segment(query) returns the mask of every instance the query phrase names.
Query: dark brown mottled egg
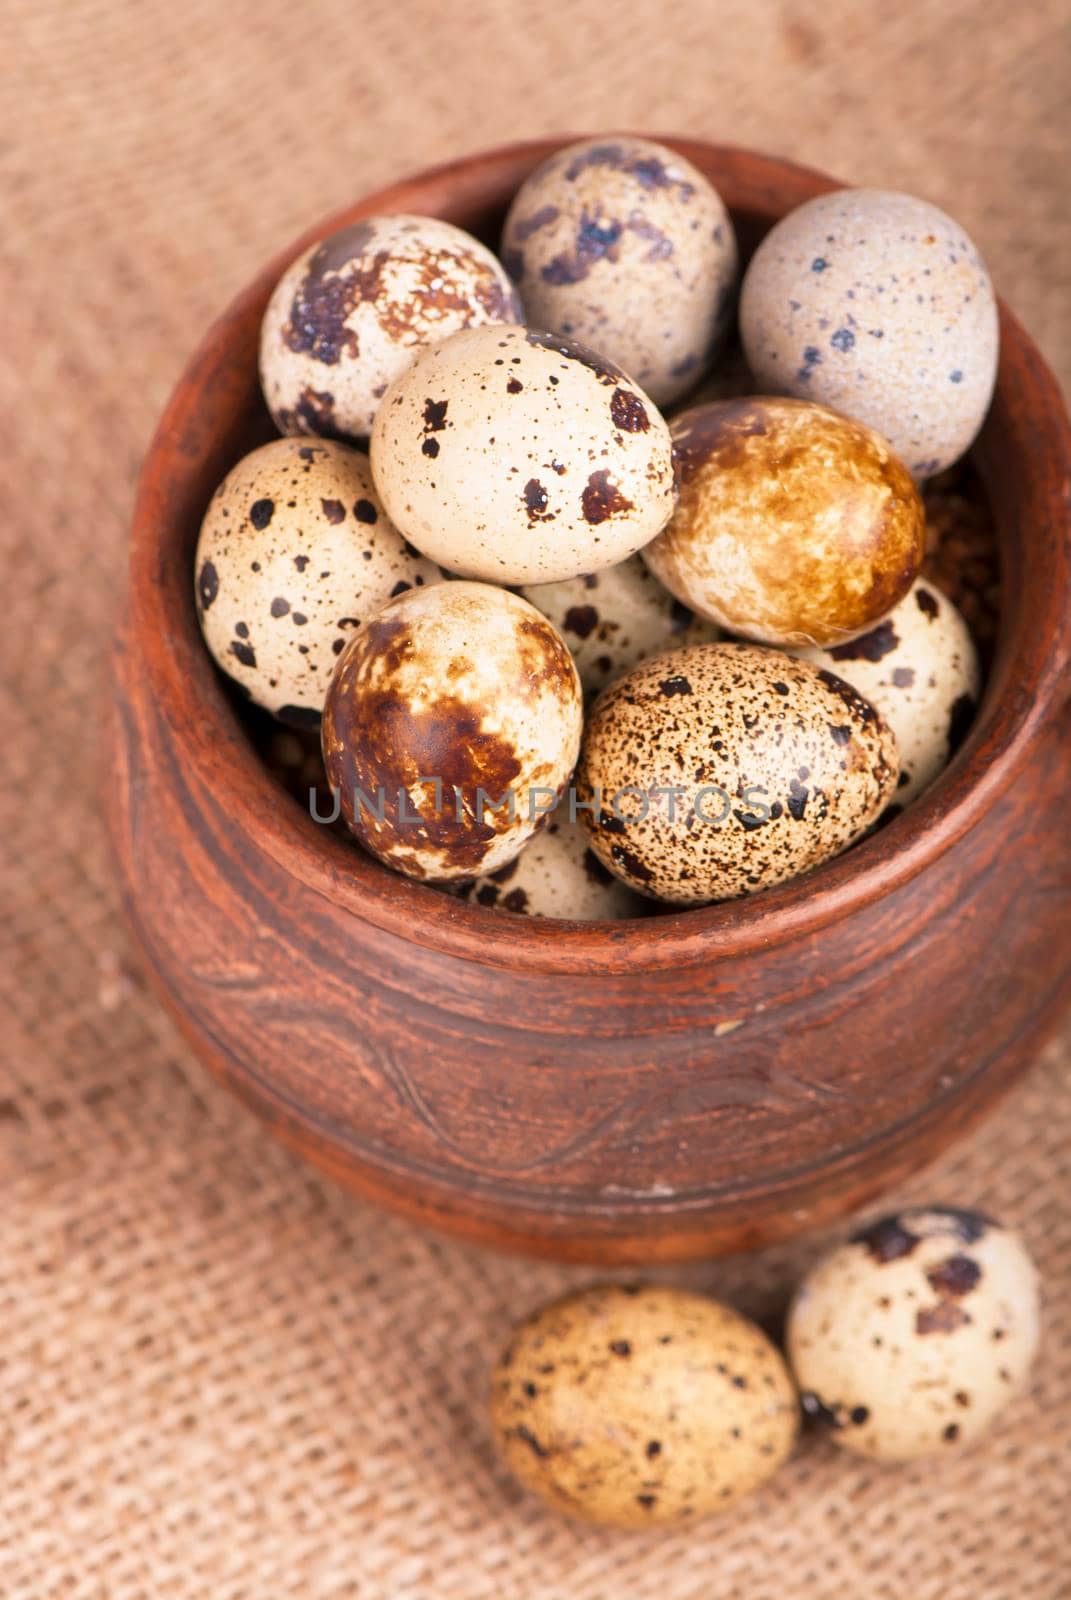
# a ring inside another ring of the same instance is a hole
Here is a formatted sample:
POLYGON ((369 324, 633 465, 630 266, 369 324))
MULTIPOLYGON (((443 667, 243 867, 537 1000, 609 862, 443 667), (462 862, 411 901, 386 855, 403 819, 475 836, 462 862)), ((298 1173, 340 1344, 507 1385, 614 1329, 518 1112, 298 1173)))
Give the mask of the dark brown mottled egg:
POLYGON ((828 1427, 835 1442, 852 1452, 885 1461, 903 1461, 947 1451, 980 1435, 1023 1388, 1037 1348, 1040 1322, 1037 1271, 1020 1237, 979 1212, 938 1206, 908 1210, 879 1220, 824 1256, 803 1280, 789 1311, 786 1345, 807 1413, 828 1427))
POLYGON ((695 385, 708 367, 727 317, 736 275, 737 249, 731 219, 719 195, 696 167, 667 146, 625 135, 584 140, 554 154, 525 181, 511 205, 503 233, 502 256, 521 293, 529 323, 586 342, 620 364, 659 405, 669 404, 695 385))
POLYGON ((598 857, 627 884, 650 896, 682 905, 734 898, 772 886, 828 860, 862 836, 894 795, 900 765, 895 737, 870 704, 836 675, 776 651, 728 643, 699 645, 650 658, 607 687, 588 716, 576 784, 579 812, 598 857))
POLYGON ((391 387, 377 415, 370 448, 373 473, 385 506, 408 538, 428 556, 460 575, 505 584, 548 583, 604 569, 632 555, 666 524, 676 497, 670 430, 651 401, 619 368, 580 344, 521 327, 471 328, 423 352, 391 387))
POLYGON ((318 728, 324 699, 342 648, 355 629, 393 595, 442 580, 442 572, 404 541, 385 513, 373 485, 367 456, 338 442, 289 439, 272 441, 244 457, 219 485, 204 516, 195 557, 195 590, 200 624, 207 646, 217 663, 259 705, 291 724, 318 728))
POLYGON ((398 214, 361 219, 307 248, 284 273, 271 298, 263 320, 260 347, 260 372, 265 399, 277 425, 286 434, 316 434, 353 439, 367 438, 382 395, 419 349, 465 327, 520 320, 520 305, 504 269, 490 250, 459 227, 435 218, 398 214))
POLYGON ((663 532, 643 552, 654 575, 684 604, 738 636, 776 645, 832 645, 865 631, 898 604, 919 572, 925 551, 925 519, 921 499, 909 472, 874 430, 820 406, 793 399, 757 397, 709 403, 681 414, 671 425, 681 482, 678 507, 663 532))
POLYGON ((324 761, 330 783, 339 793, 342 815, 360 842, 383 862, 412 877, 446 880, 494 872, 515 856, 562 793, 576 760, 582 724, 581 688, 569 649, 553 625, 520 596, 488 585, 456 581, 409 592, 390 602, 357 632, 342 655, 325 703, 322 734, 324 761))
POLYGON ((671 1287, 606 1285, 575 1292, 537 1311, 515 1333, 494 1370, 491 1400, 491 1426, 502 1458, 518 1479, 557 1510, 596 1524, 629 1528, 685 1524, 728 1508, 769 1479, 792 1453, 800 1414, 793 1384, 781 1355, 759 1327, 729 1307, 704 1296, 671 1287))

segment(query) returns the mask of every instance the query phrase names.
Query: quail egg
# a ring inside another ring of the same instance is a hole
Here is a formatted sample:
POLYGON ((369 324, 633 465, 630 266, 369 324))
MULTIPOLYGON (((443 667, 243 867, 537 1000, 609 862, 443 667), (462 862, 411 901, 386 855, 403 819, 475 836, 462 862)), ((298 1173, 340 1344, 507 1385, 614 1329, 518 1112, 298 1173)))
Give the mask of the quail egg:
POLYGON ((720 629, 701 619, 675 598, 653 576, 639 555, 601 571, 552 584, 524 586, 522 593, 560 629, 572 651, 586 693, 597 693, 606 683, 647 656, 676 646, 715 641, 721 637, 720 629))
POLYGON ((456 886, 457 896, 476 904, 525 915, 577 920, 607 920, 643 916, 649 907, 607 870, 591 849, 586 832, 569 818, 564 804, 510 862, 492 873, 456 886))
POLYGON ((271 441, 243 458, 217 488, 202 522, 195 561, 195 591, 201 630, 215 662, 257 703, 290 723, 318 727, 325 694, 347 637, 392 595, 441 580, 441 571, 406 544, 384 513, 364 454, 336 442, 289 439, 271 441))
POLYGON ((265 400, 278 427, 285 434, 317 434, 354 439, 368 437, 380 399, 389 383, 409 364, 417 350, 465 327, 520 320, 520 304, 503 268, 491 251, 466 232, 440 219, 402 214, 367 217, 345 227, 306 249, 281 277, 264 315, 260 346, 260 371, 265 400))
POLYGON ((575 1292, 539 1310, 518 1329, 498 1362, 492 1384, 491 1419, 495 1440, 505 1462, 522 1484, 560 1511, 596 1524, 636 1528, 686 1523, 725 1509, 770 1478, 790 1455, 798 1432, 798 1404, 791 1378, 778 1351, 756 1325, 727 1306, 701 1295, 671 1287, 606 1285, 575 1292))
POLYGON ((576 808, 596 854, 610 870, 639 892, 680 905, 735 898, 775 885, 834 856, 861 836, 880 814, 894 793, 899 769, 895 736, 866 700, 834 674, 778 652, 741 644, 706 644, 652 656, 603 691, 589 714, 576 779, 576 808))
POLYGON ((385 506, 405 534, 425 555, 461 575, 506 584, 550 583, 608 567, 628 557, 660 532, 676 500, 672 448, 668 427, 650 400, 617 367, 575 342, 516 326, 468 329, 427 350, 391 386, 376 417, 371 444, 372 469, 385 506))
POLYGON ((820 1260, 798 1289, 787 1319, 787 1348, 807 1413, 827 1424, 836 1443, 856 1453, 886 1461, 905 1461, 975 1439, 1023 1388, 1039 1339, 1038 1273, 1019 1236, 979 1212, 935 1206, 910 1210, 872 1224, 820 1260))
POLYGON ((322 736, 325 767, 347 823, 364 846, 383 862, 412 877, 446 880, 494 872, 515 856, 562 793, 575 763, 582 723, 581 689, 569 649, 550 622, 519 596, 492 586, 458 581, 409 591, 386 605, 354 635, 340 659, 325 703, 322 736))
POLYGON ((906 194, 868 189, 844 189, 812 199, 783 218, 761 243, 745 275, 741 291, 740 330, 748 361, 760 387, 821 401, 876 428, 917 477, 930 477, 963 456, 979 431, 993 394, 998 358, 998 311, 992 284, 978 250, 961 226, 937 207, 906 194))
POLYGON ((682 602, 736 635, 776 645, 836 644, 867 629, 901 600, 917 574, 925 553, 925 518, 921 498, 908 472, 873 430, 820 406, 793 399, 760 397, 716 402, 683 413, 671 424, 681 481, 679 504, 666 528, 642 553, 653 574, 682 602))
POLYGON ((737 249, 732 224, 720 196, 697 168, 667 146, 623 136, 582 141, 554 154, 527 179, 513 201, 503 232, 502 257, 519 288, 529 323, 591 344, 624 368, 659 405, 668 404, 695 385, 709 365, 731 301, 737 267, 737 249))
POLYGON ((950 600, 921 578, 898 606, 877 627, 847 643, 830 649, 792 652, 845 678, 880 712, 897 737, 902 763, 895 804, 908 808, 940 774, 965 737, 976 712, 981 680, 978 656, 965 621, 950 600))

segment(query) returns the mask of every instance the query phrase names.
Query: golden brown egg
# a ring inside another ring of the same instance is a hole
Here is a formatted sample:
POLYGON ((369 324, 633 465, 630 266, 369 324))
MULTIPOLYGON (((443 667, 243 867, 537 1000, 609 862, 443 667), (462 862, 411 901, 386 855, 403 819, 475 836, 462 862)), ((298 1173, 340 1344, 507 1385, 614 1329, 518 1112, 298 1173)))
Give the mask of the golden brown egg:
POLYGON ((784 1360, 760 1328, 731 1308, 699 1294, 669 1287, 604 1285, 574 1293, 538 1311, 519 1328, 500 1359, 493 1380, 490 1419, 504 1461, 523 1484, 560 1511, 598 1524, 635 1528, 688 1523, 726 1508, 768 1479, 790 1455, 797 1435, 798 1403, 784 1360))
POLYGON ((663 532, 642 552, 653 573, 682 603, 733 633, 762 643, 832 646, 868 629, 897 604, 915 579, 924 557, 925 527, 922 502, 910 474, 877 432, 821 406, 794 399, 758 397, 716 402, 687 411, 674 420, 671 429, 681 480, 679 503, 663 532))

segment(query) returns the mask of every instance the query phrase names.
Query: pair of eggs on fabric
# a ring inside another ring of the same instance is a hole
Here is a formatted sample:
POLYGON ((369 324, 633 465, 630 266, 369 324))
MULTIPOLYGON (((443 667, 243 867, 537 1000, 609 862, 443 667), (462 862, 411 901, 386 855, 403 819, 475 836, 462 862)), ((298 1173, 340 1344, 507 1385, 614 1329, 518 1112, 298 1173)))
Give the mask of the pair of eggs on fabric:
POLYGON ((909 1210, 873 1223, 823 1256, 802 1281, 789 1307, 785 1330, 786 1360, 762 1329, 739 1312, 704 1295, 669 1286, 613 1284, 581 1290, 536 1311, 516 1330, 495 1368, 491 1396, 491 1427, 503 1460, 521 1482, 568 1515, 616 1527, 680 1526, 730 1507, 771 1478, 793 1453, 802 1413, 826 1428, 839 1447, 880 1462, 900 1462, 942 1454, 977 1439, 1022 1392, 1038 1345, 1040 1319, 1037 1271, 1019 1235, 978 1212, 938 1206, 909 1210))

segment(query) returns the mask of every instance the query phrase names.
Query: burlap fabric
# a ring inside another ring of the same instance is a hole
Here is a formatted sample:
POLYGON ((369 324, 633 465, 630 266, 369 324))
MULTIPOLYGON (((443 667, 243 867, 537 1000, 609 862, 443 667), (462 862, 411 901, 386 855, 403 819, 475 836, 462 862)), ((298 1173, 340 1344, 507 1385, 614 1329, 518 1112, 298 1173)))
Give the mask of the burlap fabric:
MULTIPOLYGON (((1048 1330, 1034 1388, 974 1453, 892 1473, 854 1463, 814 1438, 768 1490, 726 1521, 674 1537, 614 1536, 573 1528, 521 1497, 494 1463, 483 1419, 484 1374, 512 1318, 583 1273, 491 1257, 428 1238, 345 1197, 282 1152, 205 1076, 143 986, 120 928, 92 793, 103 661, 138 462, 168 390, 199 332, 265 256, 322 213, 412 167, 498 141, 563 128, 669 128, 784 151, 858 180, 910 188, 952 208, 982 243, 999 282, 1066 380, 1071 371, 1068 79, 1071 63, 1067 0, 942 0, 942 4, 658 3, 343 4, 341 0, 6 0, 0 101, 3 667, 5 781, 0 799, 4 1016, 0 1097, 0 1595, 6 1600, 396 1600, 726 1600, 1025 1600, 1070 1595, 1071 1212, 1067 1203, 1070 1031, 985 1129, 912 1187, 914 1195, 983 1203, 1022 1227, 1044 1271, 1048 1330)), ((706 1284, 764 1312, 819 1247, 814 1239, 790 1249, 666 1276, 706 1284)))

